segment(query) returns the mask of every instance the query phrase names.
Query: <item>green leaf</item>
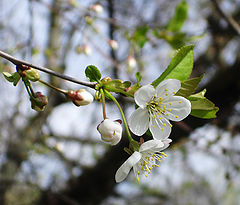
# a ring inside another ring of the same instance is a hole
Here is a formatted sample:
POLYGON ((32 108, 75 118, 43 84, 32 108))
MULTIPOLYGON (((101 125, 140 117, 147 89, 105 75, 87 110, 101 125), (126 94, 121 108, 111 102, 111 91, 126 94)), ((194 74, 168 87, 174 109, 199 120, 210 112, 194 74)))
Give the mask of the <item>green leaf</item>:
POLYGON ((99 82, 101 78, 101 74, 97 67, 93 65, 89 65, 85 70, 86 77, 89 78, 90 82, 99 82))
POLYGON ((188 101, 189 99, 191 103, 191 112, 190 114, 196 117, 208 119, 217 117, 216 116, 217 111, 218 113, 219 108, 215 106, 216 105, 205 97, 204 96, 206 92, 206 90, 204 90, 196 94, 192 95, 188 97, 188 101))
POLYGON ((182 96, 186 98, 187 97, 194 93, 198 86, 204 76, 203 74, 202 76, 194 78, 189 79, 182 82, 181 81, 181 86, 180 90, 175 94, 177 95, 182 96))
POLYGON ((217 117, 216 114, 218 112, 219 108, 217 107, 213 108, 215 109, 209 110, 192 110, 190 114, 195 117, 207 119, 215 118, 217 117))
POLYGON ((193 65, 193 51, 194 45, 188 45, 181 48, 177 51, 175 55, 172 59, 169 65, 165 71, 161 74, 161 76, 151 83, 155 88, 161 82, 166 79, 177 79, 181 81, 188 79, 192 71, 193 65))
POLYGON ((186 1, 187 0, 184 0, 178 4, 175 10, 175 14, 174 15, 168 24, 167 29, 168 30, 173 32, 177 32, 180 31, 184 23, 187 18, 188 12, 188 5, 186 1))
POLYGON ((140 85, 140 84, 142 77, 141 73, 139 72, 136 73, 137 84, 140 85))
POLYGON ((148 40, 147 35, 148 30, 149 30, 148 26, 141 26, 143 27, 139 27, 134 33, 131 39, 132 40, 141 48, 143 48, 143 47, 148 40))
POLYGON ((3 72, 3 74, 6 80, 10 81, 8 82, 13 82, 13 85, 16 86, 19 81, 21 77, 18 72, 16 72, 12 74, 11 74, 7 72, 3 72))

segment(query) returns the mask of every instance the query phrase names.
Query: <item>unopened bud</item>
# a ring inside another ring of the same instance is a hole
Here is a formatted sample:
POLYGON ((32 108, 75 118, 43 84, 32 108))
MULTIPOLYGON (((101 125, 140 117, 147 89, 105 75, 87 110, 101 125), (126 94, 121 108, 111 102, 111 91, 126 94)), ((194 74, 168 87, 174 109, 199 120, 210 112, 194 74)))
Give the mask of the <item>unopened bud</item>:
POLYGON ((113 50, 116 50, 118 48, 118 44, 117 41, 113 40, 109 40, 108 42, 110 46, 113 50))
POLYGON ((77 106, 82 106, 90 104, 93 100, 93 96, 88 92, 84 89, 80 89, 76 91, 69 90, 71 91, 68 91, 67 96, 67 97, 71 99, 73 103, 77 106))
POLYGON ((102 13, 104 9, 103 9, 102 5, 98 4, 94 4, 90 6, 90 10, 91 10, 97 13, 102 13))
POLYGON ((40 75, 38 71, 35 69, 32 68, 22 71, 22 76, 28 80, 35 82, 39 80, 40 79, 40 75))
POLYGON ((40 92, 36 92, 34 97, 31 97, 30 100, 32 104, 31 105, 32 109, 36 110, 37 111, 43 111, 46 105, 48 104, 47 97, 45 96, 40 92))
POLYGON ((136 67, 137 64, 135 58, 131 55, 130 55, 127 60, 127 65, 132 68, 136 67))
POLYGON ((119 144, 117 143, 121 140, 122 134, 122 128, 121 124, 122 122, 121 120, 117 120, 113 121, 109 119, 105 119, 98 125, 97 129, 101 135, 101 138, 105 143, 113 145, 119 144))

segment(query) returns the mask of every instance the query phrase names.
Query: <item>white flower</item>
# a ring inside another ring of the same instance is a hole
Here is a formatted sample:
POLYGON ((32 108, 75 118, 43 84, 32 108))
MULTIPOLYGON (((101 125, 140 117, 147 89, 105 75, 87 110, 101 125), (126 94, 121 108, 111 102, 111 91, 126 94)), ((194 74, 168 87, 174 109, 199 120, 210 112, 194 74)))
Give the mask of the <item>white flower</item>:
POLYGON ((109 119, 106 119, 100 123, 97 128, 97 129, 101 135, 102 140, 107 143, 113 145, 115 145, 121 140, 122 134, 121 120, 119 120, 113 121, 109 119))
POLYGON ((95 12, 98 13, 102 13, 104 9, 103 8, 100 4, 94 4, 90 6, 90 9, 95 12))
POLYGON ((165 139, 163 140, 150 140, 144 143, 140 146, 139 151, 135 151, 121 166, 117 171, 115 177, 116 182, 120 182, 124 180, 126 178, 130 171, 132 167, 135 175, 138 181, 139 181, 142 176, 148 177, 148 174, 152 173, 151 172, 152 168, 160 166, 158 165, 161 161, 163 156, 165 157, 168 156, 163 152, 159 152, 167 148, 172 140, 170 139, 165 139))
POLYGON ((67 95, 72 101, 76 106, 82 106, 90 104, 93 100, 93 96, 87 91, 84 89, 80 89, 76 91, 69 90, 71 91, 68 91, 67 95))
POLYGON ((179 121, 184 119, 190 114, 191 110, 191 104, 188 100, 183 97, 179 96, 174 96, 181 86, 180 81, 175 79, 169 79, 162 82, 158 85, 156 89, 151 85, 146 85, 140 88, 134 95, 135 102, 140 107, 134 111, 130 117, 129 122, 129 127, 132 132, 136 135, 141 136, 149 129, 155 139, 162 139, 167 138, 170 134, 172 125, 170 124, 169 120, 175 121, 179 121))

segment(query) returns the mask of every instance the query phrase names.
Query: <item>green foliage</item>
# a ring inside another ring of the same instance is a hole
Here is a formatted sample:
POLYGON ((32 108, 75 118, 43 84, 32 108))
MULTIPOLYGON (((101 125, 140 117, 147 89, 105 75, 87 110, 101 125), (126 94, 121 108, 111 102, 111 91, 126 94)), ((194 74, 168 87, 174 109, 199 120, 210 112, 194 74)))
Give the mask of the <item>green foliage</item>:
POLYGON ((141 73, 139 72, 136 73, 137 84, 140 85, 140 84, 142 77, 141 73))
POLYGON ((89 78, 90 82, 100 82, 101 76, 101 74, 97 67, 93 65, 89 65, 85 70, 86 77, 89 78))
POLYGON ((182 82, 181 81, 181 86, 180 90, 175 94, 177 95, 182 96, 186 98, 187 97, 194 93, 198 86, 204 76, 203 74, 202 76, 194 78, 189 79, 182 82))
POLYGON ((155 88, 161 82, 166 79, 177 79, 181 81, 188 79, 192 71, 193 65, 193 50, 194 46, 192 45, 188 45, 181 48, 177 51, 175 55, 172 59, 169 65, 166 70, 162 73, 160 77, 158 77, 154 82, 153 80, 152 84, 155 88))
POLYGON ((206 90, 204 90, 196 94, 192 95, 188 97, 188 101, 189 99, 191 103, 191 115, 199 118, 203 118, 208 119, 217 117, 216 116, 217 111, 218 113, 219 108, 214 105, 216 104, 213 103, 204 96, 206 92, 206 90))
POLYGON ((181 29, 184 23, 187 18, 188 12, 188 5, 186 1, 187 0, 184 0, 178 4, 175 10, 175 13, 171 20, 169 22, 167 28, 167 30, 174 32, 179 32, 181 29))
POLYGON ((122 82, 124 81, 117 79, 115 79, 110 81, 104 82, 102 82, 103 87, 106 88, 111 88, 109 87, 116 89, 120 89, 125 90, 127 88, 131 86, 131 82, 127 81, 122 82))
POLYGON ((13 84, 15 87, 21 78, 20 74, 17 72, 16 72, 12 74, 11 74, 7 72, 3 72, 3 74, 6 80, 8 80, 8 81, 13 83, 13 84))
POLYGON ((143 48, 145 44, 148 40, 147 33, 149 29, 149 27, 147 26, 142 26, 138 28, 137 28, 131 37, 128 32, 126 35, 126 37, 134 44, 141 48, 143 48))

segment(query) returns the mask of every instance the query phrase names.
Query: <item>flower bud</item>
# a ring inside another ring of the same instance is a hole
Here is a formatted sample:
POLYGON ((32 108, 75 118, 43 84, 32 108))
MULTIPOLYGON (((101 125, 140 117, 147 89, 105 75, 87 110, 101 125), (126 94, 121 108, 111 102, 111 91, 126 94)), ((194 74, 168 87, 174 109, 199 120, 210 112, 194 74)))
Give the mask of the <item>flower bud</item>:
POLYGON ((121 140, 122 134, 122 129, 121 125, 122 121, 121 120, 117 120, 113 121, 109 119, 105 119, 98 125, 97 129, 101 135, 101 139, 105 142, 109 144, 114 145, 119 144, 117 143, 121 140))
POLYGON ((82 106, 90 104, 93 100, 93 96, 88 92, 84 89, 80 89, 76 91, 69 90, 71 91, 68 91, 67 96, 67 97, 71 99, 73 103, 77 106, 82 106))
POLYGON ((90 6, 90 10, 91 10, 97 13, 102 13, 103 11, 103 7, 99 4, 94 4, 90 6))
POLYGON ((118 44, 117 41, 113 40, 109 40, 108 42, 110 47, 114 50, 116 50, 118 48, 118 44))
POLYGON ((23 77, 24 77, 28 80, 35 82, 39 80, 40 79, 40 75, 38 71, 35 69, 31 68, 23 71, 22 72, 23 77))
POLYGON ((32 109, 36 110, 37 111, 43 111, 46 105, 48 104, 47 97, 45 96, 40 92, 36 92, 34 97, 31 97, 30 100, 32 104, 31 105, 32 109))

